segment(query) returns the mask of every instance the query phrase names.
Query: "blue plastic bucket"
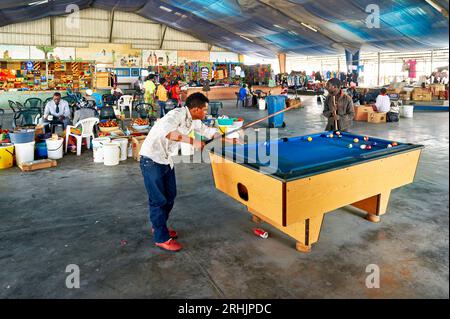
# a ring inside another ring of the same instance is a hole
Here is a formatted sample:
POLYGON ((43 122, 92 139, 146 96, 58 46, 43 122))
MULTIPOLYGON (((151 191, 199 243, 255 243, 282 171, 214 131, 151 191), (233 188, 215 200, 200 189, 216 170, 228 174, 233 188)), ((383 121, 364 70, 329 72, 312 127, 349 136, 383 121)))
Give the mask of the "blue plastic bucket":
MULTIPOLYGON (((284 109, 285 107, 285 102, 287 97, 283 95, 274 95, 266 97, 266 103, 268 111, 268 114, 271 115, 275 113, 284 109)), ((274 127, 276 128, 285 126, 284 121, 284 113, 282 113, 268 119, 269 125, 269 127, 274 127)))
POLYGON ((35 157, 38 159, 44 159, 48 157, 47 147, 46 142, 42 142, 40 143, 36 143, 35 146, 35 157))
POLYGON ((25 130, 20 130, 9 133, 11 142, 12 144, 16 144, 29 143, 34 141, 35 139, 35 130, 33 129, 23 129, 25 130))

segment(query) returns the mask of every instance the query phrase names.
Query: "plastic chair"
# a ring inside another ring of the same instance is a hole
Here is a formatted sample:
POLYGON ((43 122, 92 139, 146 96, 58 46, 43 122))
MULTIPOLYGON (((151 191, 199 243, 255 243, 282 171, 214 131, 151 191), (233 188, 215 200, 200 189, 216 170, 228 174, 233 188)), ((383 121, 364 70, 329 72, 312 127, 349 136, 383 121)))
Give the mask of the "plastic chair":
POLYGON ((0 129, 2 129, 3 123, 3 119, 5 112, 4 110, 0 108, 0 129))
POLYGON ((219 115, 219 109, 222 108, 223 110, 223 103, 221 102, 209 102, 210 112, 210 114, 214 117, 218 117, 219 115))
POLYGON ((102 96, 102 100, 104 105, 108 105, 111 106, 115 105, 117 101, 117 99, 114 95, 110 94, 105 94, 103 95, 102 96))
POLYGON ((108 120, 117 119, 113 107, 109 106, 105 106, 100 109, 100 114, 99 116, 100 120, 108 120))
POLYGON ((130 118, 132 117, 132 113, 133 107, 132 108, 133 102, 133 96, 129 95, 122 95, 119 99, 117 104, 118 104, 119 111, 122 113, 123 112, 125 107, 128 107, 129 109, 130 114, 130 118))
POLYGON ((68 146, 69 136, 75 137, 77 141, 77 156, 80 156, 81 154, 82 139, 85 138, 87 143, 87 147, 89 150, 91 141, 91 137, 94 138, 94 129, 95 125, 99 123, 99 118, 89 118, 82 120, 77 123, 73 126, 69 124, 66 129, 66 136, 65 153, 67 153, 68 146), (79 128, 81 125, 81 135, 71 133, 71 128, 79 128))
POLYGON ((22 127, 30 126, 34 126, 38 124, 40 119, 42 116, 42 112, 41 108, 37 107, 33 107, 29 108, 26 108, 22 109, 14 116, 13 125, 15 127, 19 126, 22 127))
POLYGON ((24 106, 26 108, 35 108, 33 107, 41 108, 42 110, 43 101, 39 98, 29 98, 25 101, 24 106))

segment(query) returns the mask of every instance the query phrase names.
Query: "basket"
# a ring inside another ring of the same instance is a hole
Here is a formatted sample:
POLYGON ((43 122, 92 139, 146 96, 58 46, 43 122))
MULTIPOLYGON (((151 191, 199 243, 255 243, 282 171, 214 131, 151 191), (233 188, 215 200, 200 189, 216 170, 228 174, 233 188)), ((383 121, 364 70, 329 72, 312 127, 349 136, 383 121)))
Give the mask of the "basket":
POLYGON ((117 127, 99 127, 99 130, 104 133, 108 133, 116 131, 120 129, 118 125, 117 127))
POLYGON ((218 125, 223 126, 232 125, 234 121, 233 119, 217 119, 217 121, 218 125))
POLYGON ((147 125, 132 125, 132 127, 133 129, 138 131, 145 130, 149 128, 149 127, 148 123, 147 125))

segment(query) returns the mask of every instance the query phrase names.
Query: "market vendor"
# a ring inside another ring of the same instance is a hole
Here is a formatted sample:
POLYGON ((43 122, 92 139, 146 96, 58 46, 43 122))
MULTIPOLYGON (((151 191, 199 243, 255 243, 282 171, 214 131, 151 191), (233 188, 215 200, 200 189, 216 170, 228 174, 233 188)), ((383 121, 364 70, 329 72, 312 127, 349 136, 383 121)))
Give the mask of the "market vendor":
POLYGON ((61 93, 57 92, 53 94, 53 99, 47 103, 45 107, 44 114, 44 123, 53 125, 58 124, 62 124, 64 129, 65 129, 68 124, 70 124, 70 120, 71 112, 67 101, 61 99, 61 93))
MULTIPOLYGON (((206 144, 200 140, 194 139, 188 136, 190 132, 194 129, 194 120, 203 120, 207 114, 209 100, 206 96, 199 92, 189 96, 186 101, 186 106, 174 109, 168 112, 165 116, 155 123, 145 140, 140 151, 140 166, 148 196, 150 220, 153 226, 154 240, 156 246, 167 251, 179 251, 183 246, 174 240, 177 236, 175 230, 168 228, 167 224, 175 199, 177 192, 174 165, 171 155, 179 142, 191 144, 195 148, 201 150, 206 144)), ((200 134, 209 139, 215 136, 220 137, 217 129, 208 127, 200 122, 200 134)))

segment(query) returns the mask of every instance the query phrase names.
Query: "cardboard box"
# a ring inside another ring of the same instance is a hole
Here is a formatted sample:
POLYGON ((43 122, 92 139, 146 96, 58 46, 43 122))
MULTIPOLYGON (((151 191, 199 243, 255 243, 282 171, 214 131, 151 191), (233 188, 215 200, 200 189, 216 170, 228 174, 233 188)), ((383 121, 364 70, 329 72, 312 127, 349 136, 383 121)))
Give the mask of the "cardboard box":
POLYGON ((355 111, 355 115, 354 120, 357 121, 368 121, 368 115, 370 112, 374 112, 372 106, 356 106, 354 107, 355 111))
POLYGON ((439 97, 440 96, 440 92, 445 91, 445 85, 443 84, 432 84, 430 85, 430 89, 431 91, 433 96, 439 97))
POLYGON ((427 91, 420 89, 421 90, 414 89, 412 93, 412 100, 417 101, 432 101, 433 97, 431 92, 427 90, 427 91))
POLYGON ((387 113, 371 112, 369 113, 368 114, 368 118, 367 122, 372 123, 386 123, 386 117, 387 113))
POLYGON ((136 161, 140 161, 140 157, 139 153, 146 136, 135 136, 137 137, 133 137, 131 141, 132 141, 132 145, 133 157, 136 161))

